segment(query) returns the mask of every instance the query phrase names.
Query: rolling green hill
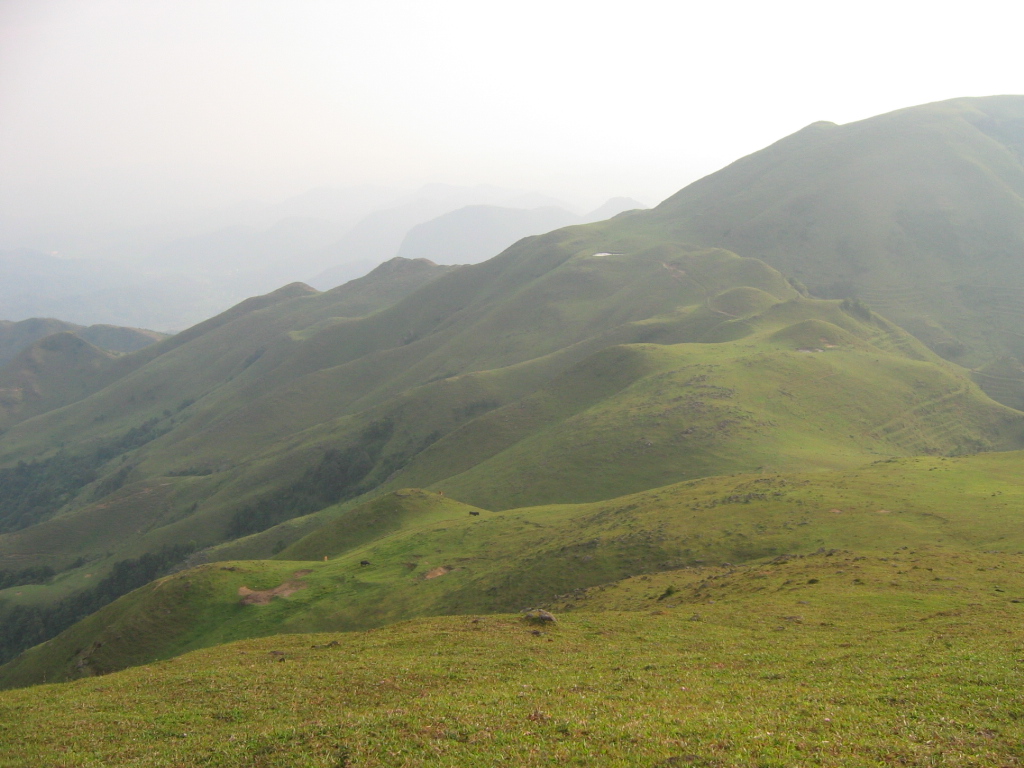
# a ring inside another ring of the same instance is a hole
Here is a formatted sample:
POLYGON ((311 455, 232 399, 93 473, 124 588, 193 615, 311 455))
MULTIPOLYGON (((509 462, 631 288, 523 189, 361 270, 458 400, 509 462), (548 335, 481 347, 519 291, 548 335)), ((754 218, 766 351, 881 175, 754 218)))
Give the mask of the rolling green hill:
MULTIPOLYGON (((366 629, 418 616, 510 612, 542 603, 560 612, 580 608, 581 590, 640 575, 667 572, 656 583, 692 585, 684 603, 714 600, 728 581, 736 599, 755 599, 762 586, 728 573, 740 564, 843 550, 874 557, 921 548, 949 561, 942 568, 971 583, 981 577, 957 569, 956 559, 1024 551, 1024 519, 1018 514, 1024 488, 1019 472, 1021 453, 998 453, 959 458, 887 459, 855 471, 740 475, 689 481, 603 502, 523 508, 498 512, 471 507, 436 493, 407 488, 354 507, 269 560, 214 562, 161 579, 119 600, 0 669, 0 684, 11 686, 102 673, 241 638, 285 633, 366 629), (690 575, 728 562, 715 584, 690 575)), ((1005 578, 1015 584, 1023 577, 1019 562, 1007 554, 1005 578)), ((939 591, 952 596, 966 593, 959 586, 939 591)), ((621 611, 623 604, 601 606, 621 611)))
POLYGON ((116 358, 112 353, 97 347, 70 331, 61 331, 44 337, 25 348, 0 369, 0 407, 6 415, 21 418, 52 410, 67 402, 79 399, 95 389, 98 379, 102 381, 104 367, 116 358))
MULTIPOLYGON (((201 327, 114 362, 127 372, 86 399, 12 426, 0 441, 13 455, 48 456, 96 456, 94 479, 62 507, 38 514, 38 523, 0 537, 0 563, 66 568, 82 556, 101 571, 120 559, 190 541, 204 548, 371 492, 412 485, 437 487, 471 503, 496 509, 540 503, 597 500, 687 478, 760 468, 851 467, 880 455, 947 454, 1020 447, 1024 416, 987 399, 958 368, 939 359, 911 337, 859 305, 802 298, 778 273, 761 263, 716 250, 689 252, 677 246, 638 244, 636 252, 608 256, 591 246, 612 224, 557 232, 488 263, 449 272, 394 304, 362 318, 314 319, 336 309, 337 298, 294 287, 266 306, 201 327)), ((291 540, 275 530, 264 541, 291 540)))
MULTIPOLYGON (((914 517, 873 515, 834 528, 826 516, 768 542, 757 526, 795 511, 771 506, 794 491, 749 484, 799 472, 804 484, 867 482, 857 468, 894 457, 925 456, 928 469, 870 482, 870 503, 887 510, 912 486, 924 493, 947 457, 1024 448, 1020 352, 1013 344, 1012 311, 989 288, 1012 291, 1018 280, 1019 97, 928 104, 848 126, 815 125, 688 187, 656 208, 522 240, 489 262, 457 268, 395 258, 361 279, 324 293, 293 283, 134 353, 114 356, 68 333, 43 339, 0 373, 0 617, 7 656, 101 609, 6 669, 7 680, 36 680, 111 669, 231 639, 281 632, 366 628, 421 615, 511 610, 556 593, 712 558, 743 562, 796 547, 890 547, 903 535, 928 540, 935 508, 957 519, 957 544, 974 552, 969 520, 950 508, 948 495, 973 482, 971 466, 995 484, 1007 460, 981 456, 914 517), (620 505, 627 493, 674 499, 601 528, 593 505, 620 505), (679 509, 704 510, 697 488, 719 488, 713 514, 683 526, 679 509), (744 533, 698 541, 725 509, 744 533), (238 605, 241 589, 292 593, 265 606, 238 605), (191 569, 101 606, 173 568, 191 569), (318 558, 302 568, 273 556, 318 558)), ((988 521, 993 509, 981 504, 967 511, 988 521)))
MULTIPOLYGON (((428 282, 450 271, 451 267, 438 266, 424 259, 411 260, 394 259, 381 265, 368 275, 334 289, 320 293, 302 284, 292 284, 264 296, 253 297, 214 317, 173 336, 163 338, 159 343, 148 345, 102 368, 102 376, 84 391, 91 394, 112 384, 182 346, 239 321, 252 322, 254 327, 245 329, 239 334, 226 334, 218 340, 225 344, 240 343, 240 336, 255 336, 261 332, 269 335, 285 333, 295 328, 306 328, 319 322, 331 323, 332 319, 363 316, 394 303, 428 282), (297 297, 316 298, 297 307, 298 311, 292 314, 278 305, 297 297), (282 311, 280 316, 269 320, 264 312, 262 328, 253 314, 276 306, 282 311)), ((77 335, 101 348, 113 351, 131 351, 122 331, 133 331, 110 326, 92 326, 76 331, 77 335)), ((2 426, 9 426, 37 413, 5 413, 2 426)), ((80 394, 54 398, 61 405, 68 405, 82 398, 80 394)))
POLYGON ((69 332, 102 349, 119 354, 133 352, 155 343, 167 335, 148 330, 101 324, 89 326, 83 326, 50 318, 31 318, 16 322, 0 320, 0 366, 4 365, 34 343, 55 333, 69 332))
POLYGON ((141 329, 99 324, 86 327, 51 319, 34 318, 14 323, 0 321, 0 423, 13 423, 78 400, 102 386, 108 379, 107 371, 114 357, 144 349, 166 338, 166 334, 141 329))
POLYGON ((89 342, 103 349, 123 354, 137 351, 145 348, 159 341, 168 335, 163 333, 144 329, 131 328, 106 324, 95 324, 76 331, 77 335, 89 342))
MULTIPOLYGON (((1024 96, 958 99, 910 108, 846 125, 818 122, 683 189, 640 219, 648 226, 659 224, 672 236, 701 245, 723 247, 745 256, 760 258, 808 286, 815 295, 840 298, 857 297, 914 334, 945 357, 977 368, 1007 355, 1024 361, 1024 337, 1019 333, 1024 311, 1024 159, 1024 96)), ((1007 402, 1019 402, 1023 381, 1016 376, 1011 395, 1005 386, 988 390, 1007 402)))
POLYGON ((7 321, 0 321, 0 366, 6 363, 31 344, 51 334, 66 331, 73 332, 81 327, 73 324, 50 318, 33 318, 17 322, 7 321))

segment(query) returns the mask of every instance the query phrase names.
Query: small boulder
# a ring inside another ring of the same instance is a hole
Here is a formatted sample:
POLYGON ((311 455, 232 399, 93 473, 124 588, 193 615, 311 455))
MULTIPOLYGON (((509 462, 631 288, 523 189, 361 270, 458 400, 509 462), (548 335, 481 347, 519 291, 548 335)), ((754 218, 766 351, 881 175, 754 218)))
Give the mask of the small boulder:
POLYGON ((533 624, 545 624, 554 623, 556 620, 553 614, 543 609, 531 609, 525 613, 524 620, 533 624))

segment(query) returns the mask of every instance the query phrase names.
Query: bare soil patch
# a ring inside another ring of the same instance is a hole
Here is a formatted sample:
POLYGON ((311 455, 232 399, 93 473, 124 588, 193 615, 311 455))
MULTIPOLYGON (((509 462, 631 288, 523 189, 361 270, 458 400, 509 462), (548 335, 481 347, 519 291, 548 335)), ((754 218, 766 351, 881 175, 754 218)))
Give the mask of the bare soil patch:
POLYGON ((269 604, 275 597, 286 597, 308 586, 299 580, 294 579, 285 582, 275 588, 268 590, 253 590, 243 586, 239 587, 238 593, 241 598, 240 603, 243 605, 264 605, 269 604))

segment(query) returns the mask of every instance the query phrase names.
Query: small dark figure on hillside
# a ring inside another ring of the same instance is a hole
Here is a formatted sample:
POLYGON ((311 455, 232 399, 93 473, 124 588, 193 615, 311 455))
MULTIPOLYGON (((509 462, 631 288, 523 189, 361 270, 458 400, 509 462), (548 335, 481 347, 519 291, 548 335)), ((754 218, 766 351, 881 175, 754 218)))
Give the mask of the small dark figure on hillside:
POLYGON ((480 513, 476 511, 471 511, 470 510, 469 515, 474 516, 479 516, 480 513))
POLYGON ((370 565, 370 561, 366 560, 362 560, 361 562, 360 560, 360 566, 368 566, 370 565))
POLYGON ((540 609, 533 609, 526 612, 524 620, 530 623, 537 624, 544 624, 556 622, 555 616, 546 610, 540 609))

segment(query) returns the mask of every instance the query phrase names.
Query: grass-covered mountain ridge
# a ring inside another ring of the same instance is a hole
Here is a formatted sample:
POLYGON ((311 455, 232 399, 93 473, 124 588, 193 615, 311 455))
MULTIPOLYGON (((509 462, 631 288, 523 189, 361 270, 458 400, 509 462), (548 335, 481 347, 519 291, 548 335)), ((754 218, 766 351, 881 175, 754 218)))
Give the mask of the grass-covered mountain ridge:
POLYGON ((662 203, 649 217, 675 236, 697 244, 722 246, 742 255, 759 258, 807 285, 816 296, 858 298, 916 335, 942 356, 977 370, 978 379, 993 396, 1018 408, 1023 406, 1020 362, 1024 359, 1021 327, 1024 285, 1024 96, 957 99, 910 108, 846 125, 818 122, 689 186, 662 203))
MULTIPOLYGON (((6 656, 62 630, 105 603, 176 566, 278 557, 329 558, 324 575, 352 552, 400 544, 413 513, 393 512, 423 495, 437 511, 504 532, 479 544, 498 570, 448 594, 464 575, 448 542, 433 549, 453 555, 431 567, 451 569, 404 592, 386 578, 371 590, 355 583, 348 607, 328 601, 290 618, 315 593, 347 594, 336 579, 272 602, 254 627, 207 627, 191 638, 168 632, 159 655, 224 639, 295 629, 356 628, 429 613, 514 609, 509 584, 531 585, 523 600, 706 559, 700 547, 682 546, 670 520, 691 502, 669 504, 657 525, 645 520, 618 534, 647 554, 631 555, 602 535, 564 543, 608 568, 550 573, 520 551, 496 555, 514 531, 545 530, 547 515, 508 513, 509 531, 491 523, 508 510, 549 509, 572 530, 578 523, 570 507, 734 473, 847 472, 891 456, 952 456, 1024 448, 1024 413, 1014 409, 1014 349, 999 333, 981 334, 991 302, 952 301, 949 286, 969 277, 1006 288, 1016 284, 1014 212, 1019 97, 932 104, 847 126, 814 126, 687 188, 658 207, 522 240, 489 262, 446 268, 424 259, 393 259, 360 279, 324 293, 293 283, 144 349, 114 358, 71 343, 40 357, 34 373, 38 397, 0 405, 0 607, 6 656), (940 205, 952 214, 960 250, 947 249, 945 235, 904 215, 940 205), (913 302, 880 302, 859 286, 907 280, 922 292, 913 302), (1011 219, 977 238, 990 212, 975 204, 982 192, 1011 219), (992 389, 992 367, 998 363, 1003 389, 992 389), (329 541, 339 548, 313 552, 310 544, 329 541), (817 190, 800 207, 796 189, 817 190), (510 599, 486 601, 490 588, 510 599)), ((147 659, 148 646, 104 641, 109 653, 133 662, 147 659)), ((743 496, 756 518, 773 492, 755 487, 721 497, 743 496)), ((145 621, 153 586, 105 609, 135 605, 145 621)), ((420 542, 414 535, 399 567, 418 574, 420 542)), ((723 551, 731 563, 764 557, 764 546, 723 551)), ((59 640, 41 648, 68 650, 78 665, 78 640, 59 640)), ((185 583, 236 572, 209 565, 185 583)), ((261 564, 272 582, 292 566, 261 564)), ((79 671, 120 666, 90 657, 79 671)), ((110 623, 98 615, 65 636, 110 623)), ((471 537, 463 522, 447 533, 471 537)))

